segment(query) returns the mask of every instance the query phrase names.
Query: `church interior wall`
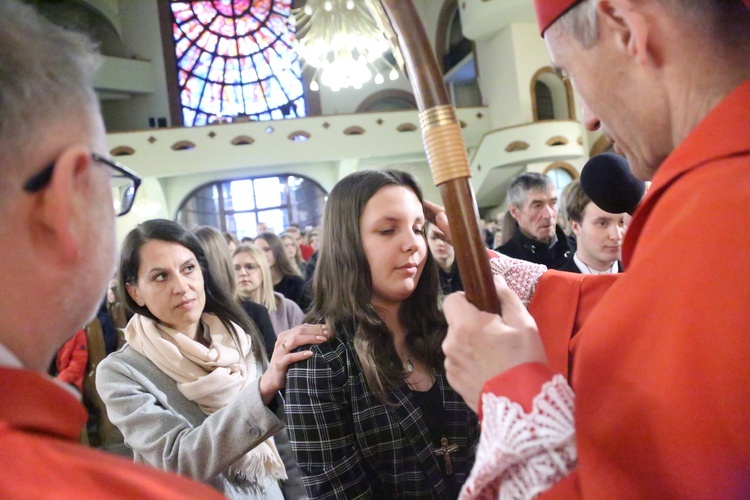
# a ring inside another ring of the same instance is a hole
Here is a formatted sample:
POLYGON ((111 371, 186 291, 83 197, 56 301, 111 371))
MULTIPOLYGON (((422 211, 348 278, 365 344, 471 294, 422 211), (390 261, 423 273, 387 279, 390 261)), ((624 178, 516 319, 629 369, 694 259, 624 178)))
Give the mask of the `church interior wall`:
MULTIPOLYGON (((131 95, 128 99, 105 100, 102 105, 109 133, 108 140, 112 148, 130 142, 129 136, 137 134, 137 155, 120 159, 148 178, 151 189, 145 207, 154 198, 160 198, 165 216, 173 217, 184 196, 203 183, 221 178, 295 173, 312 178, 327 190, 342 176, 354 169, 396 167, 406 169, 417 175, 429 198, 439 199, 439 190, 433 186, 418 131, 395 136, 381 133, 382 125, 374 125, 375 114, 353 114, 366 97, 387 87, 411 92, 410 84, 402 75, 394 82, 387 80, 383 85, 367 84, 363 89, 334 91, 324 88, 319 92, 322 117, 271 123, 275 129, 308 128, 311 119, 325 119, 337 133, 331 134, 317 123, 307 149, 315 154, 301 154, 303 148, 267 143, 256 130, 251 134, 257 142, 243 150, 230 145, 226 135, 238 135, 230 128, 240 124, 219 125, 222 139, 209 141, 204 136, 210 132, 210 127, 193 130, 178 128, 149 129, 149 118, 170 117, 167 79, 156 0, 86 0, 90 4, 110 17, 131 57, 152 63, 143 69, 154 82, 152 92, 131 95), (176 153, 167 148, 183 135, 193 136, 189 141, 197 144, 196 149, 176 153), (341 139, 340 132, 349 126, 360 126, 368 131, 363 136, 341 139), (143 140, 155 138, 159 147, 146 146, 143 140)), ((479 83, 486 108, 471 113, 484 116, 482 120, 470 119, 464 133, 468 149, 476 156, 482 136, 494 130, 527 124, 533 122, 530 86, 531 79, 538 69, 551 64, 545 46, 533 22, 498 22, 498 16, 480 16, 481 22, 502 26, 496 34, 484 28, 483 39, 475 41, 479 83)), ((420 15, 431 44, 434 49, 441 0, 415 0, 415 6, 420 15)), ((502 205, 504 201, 502 182, 491 187, 476 185, 483 180, 497 178, 485 174, 475 181, 475 189, 497 194, 483 209, 502 205)), ((545 160, 528 164, 525 168, 542 172, 551 163, 545 160)), ((582 133, 586 152, 598 135, 582 133)), ((579 159, 565 159, 579 170, 585 160, 584 155, 579 159)), ((468 0, 471 8, 500 8, 468 0)), ((520 9, 521 0, 515 0, 513 9, 520 9)), ((242 124, 251 128, 260 122, 242 124)), ((415 116, 405 122, 418 123, 415 116)), ((498 164, 506 164, 504 158, 498 158, 498 164)))
POLYGON ((481 40, 476 42, 476 49, 480 71, 478 77, 480 88, 485 101, 488 105, 493 128, 501 128, 518 123, 523 111, 515 98, 520 92, 517 79, 513 76, 517 73, 517 59, 514 54, 513 46, 513 35, 510 27, 506 27, 489 40, 481 40))
POLYGON ((108 132, 118 132, 148 129, 149 125, 149 118, 167 118, 167 125, 171 125, 168 98, 166 74, 159 23, 159 18, 156 1, 150 0, 120 0, 118 9, 120 22, 122 29, 122 40, 134 59, 151 61, 151 76, 153 80, 153 92, 124 99, 116 99, 103 101, 102 109, 108 132))
POLYGON ((118 0, 81 0, 86 4, 96 10, 109 21, 118 33, 121 33, 121 23, 119 9, 119 4, 118 0))
MULTIPOLYGON (((426 167, 414 170, 423 186, 430 186, 432 182, 426 162, 416 110, 305 118, 297 120, 210 125, 205 127, 159 129, 107 135, 109 150, 125 146, 134 149, 134 154, 117 158, 146 177, 160 179, 166 190, 167 211, 173 215, 186 194, 209 180, 288 173, 296 173, 313 179, 328 191, 338 179, 359 168, 413 167, 413 162, 422 162, 426 167), (290 140, 289 136, 300 131, 309 132, 309 140, 300 142, 290 140), (231 146, 231 141, 239 136, 253 139, 252 144, 231 146), (190 149, 172 150, 174 144, 188 142, 194 146, 190 149), (345 131, 354 125, 364 132, 358 135, 345 135, 345 131), (330 164, 342 165, 334 175, 330 175, 330 164), (411 127, 402 133, 397 129, 406 123, 411 127), (274 128, 269 134, 268 127, 274 128)), ((462 132, 466 144, 475 147, 490 127, 485 108, 465 108, 458 111, 458 117, 466 125, 462 132)), ((136 206, 142 202, 137 196, 136 206)), ((439 195, 432 198, 439 201, 439 195)))
POLYGON ((410 81, 399 71, 399 77, 391 82, 386 74, 384 84, 377 85, 371 81, 367 83, 360 89, 347 88, 334 91, 322 86, 319 92, 320 97, 322 114, 329 115, 350 114, 355 113, 359 105, 370 95, 386 89, 394 89, 412 92, 410 81))
POLYGON ((513 51, 517 62, 515 76, 519 90, 517 102, 523 112, 516 123, 522 123, 533 120, 533 113, 532 98, 530 90, 530 84, 535 74, 539 69, 550 65, 550 57, 536 25, 528 23, 511 24, 511 29, 513 37, 513 51))

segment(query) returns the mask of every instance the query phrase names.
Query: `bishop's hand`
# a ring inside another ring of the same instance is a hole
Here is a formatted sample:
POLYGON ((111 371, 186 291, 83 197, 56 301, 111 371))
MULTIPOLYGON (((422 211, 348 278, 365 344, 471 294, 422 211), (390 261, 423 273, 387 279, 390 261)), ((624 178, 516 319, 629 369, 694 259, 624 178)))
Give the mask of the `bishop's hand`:
POLYGON ((449 383, 464 399, 471 409, 477 411, 482 387, 485 382, 505 371, 518 365, 530 362, 547 362, 543 346, 535 322, 514 291, 509 288, 501 276, 495 276, 495 285, 503 312, 502 316, 481 311, 469 302, 461 291, 447 296, 444 305, 444 312, 449 325, 448 333, 442 345, 446 357, 445 366, 449 383))

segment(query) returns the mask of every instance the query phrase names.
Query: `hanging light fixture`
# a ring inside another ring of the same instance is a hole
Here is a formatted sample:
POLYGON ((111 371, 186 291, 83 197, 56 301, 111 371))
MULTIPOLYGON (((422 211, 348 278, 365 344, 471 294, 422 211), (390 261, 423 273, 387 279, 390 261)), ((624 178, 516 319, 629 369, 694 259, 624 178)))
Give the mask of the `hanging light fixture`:
POLYGON ((335 91, 345 88, 359 89, 374 77, 375 84, 383 84, 386 74, 391 81, 400 77, 397 68, 385 56, 390 50, 390 44, 376 22, 365 0, 308 0, 303 8, 294 9, 290 21, 296 29, 296 36, 299 42, 298 51, 305 64, 316 69, 310 87, 311 91, 318 91, 321 84, 335 91))

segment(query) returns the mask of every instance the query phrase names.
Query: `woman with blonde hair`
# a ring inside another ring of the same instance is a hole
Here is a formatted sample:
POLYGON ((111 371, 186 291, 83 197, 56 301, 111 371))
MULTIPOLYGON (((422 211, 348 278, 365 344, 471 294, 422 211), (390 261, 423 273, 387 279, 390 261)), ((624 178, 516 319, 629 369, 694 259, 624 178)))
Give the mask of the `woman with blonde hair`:
MULTIPOLYGON (((219 284, 229 295, 236 297, 236 285, 233 265, 230 248, 221 232, 210 226, 202 226, 192 230, 199 240, 205 252, 209 271, 215 278, 219 284)), ((276 334, 267 309, 258 303, 237 300, 258 329, 264 342, 265 348, 269 359, 271 358, 276 340, 276 334)))
POLYGON ((302 257, 301 249, 299 244, 292 234, 287 233, 283 233, 278 236, 284 248, 287 257, 290 263, 297 273, 304 277, 305 275, 306 263, 302 257))
POLYGON ((304 311, 309 307, 311 300, 305 288, 305 281, 299 273, 295 271, 286 255, 282 242, 276 234, 269 232, 262 232, 253 240, 253 245, 263 251, 271 273, 272 283, 275 291, 282 294, 287 298, 295 302, 304 311))
POLYGON ((267 309, 276 334, 287 330, 303 323, 304 314, 297 304, 280 293, 274 291, 273 282, 270 267, 263 251, 254 245, 240 245, 233 253, 234 272, 236 283, 236 295, 242 303, 250 301, 262 305, 267 309))

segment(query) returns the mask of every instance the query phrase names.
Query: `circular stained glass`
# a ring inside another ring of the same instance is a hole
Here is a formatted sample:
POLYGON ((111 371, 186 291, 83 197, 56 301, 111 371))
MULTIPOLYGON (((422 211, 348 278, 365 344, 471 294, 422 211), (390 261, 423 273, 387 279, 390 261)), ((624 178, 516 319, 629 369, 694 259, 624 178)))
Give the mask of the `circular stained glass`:
POLYGON ((253 120, 270 120, 305 116, 305 111, 301 65, 295 49, 296 41, 293 29, 289 23, 291 0, 208 0, 204 1, 175 1, 171 3, 176 58, 184 125, 191 126, 227 121, 237 117, 253 120))

